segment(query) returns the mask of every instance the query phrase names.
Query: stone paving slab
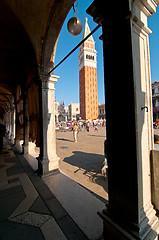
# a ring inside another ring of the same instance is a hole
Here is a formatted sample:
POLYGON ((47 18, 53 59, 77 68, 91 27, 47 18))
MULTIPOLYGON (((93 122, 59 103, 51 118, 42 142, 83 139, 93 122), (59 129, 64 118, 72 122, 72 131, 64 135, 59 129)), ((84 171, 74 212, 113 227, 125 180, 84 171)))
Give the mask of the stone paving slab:
POLYGON ((5 220, 9 218, 9 217, 12 213, 19 205, 25 198, 25 194, 21 186, 17 186, 15 187, 9 188, 5 190, 0 191, 0 207, 1 205, 0 214, 0 222, 5 220))
POLYGON ((35 239, 41 240, 45 240, 44 236, 42 234, 40 229, 36 227, 28 225, 26 225, 18 223, 7 221, 3 221, 5 222, 0 222, 0 239, 3 240, 37 240, 35 239))
POLYGON ((59 220, 58 221, 59 226, 63 229, 63 231, 68 239, 71 240, 87 240, 88 238, 84 235, 82 231, 79 231, 79 229, 77 225, 73 220, 73 219, 68 216, 68 215, 63 218, 62 218, 59 220))
POLYGON ((39 195, 37 198, 29 209, 30 212, 39 213, 44 214, 51 215, 51 213, 48 208, 44 201, 43 200, 39 195))
MULTIPOLYGON (((53 219, 52 215, 44 201, 40 196, 38 192, 27 176, 26 172, 31 173, 35 178, 33 170, 29 166, 24 157, 19 154, 15 149, 15 155, 10 146, 6 145, 3 151, 0 152, 0 162, 1 166, 0 171, 0 210, 0 239, 6 239, 4 240, 13 239, 48 239, 48 233, 46 233, 47 228, 45 227, 41 229, 45 223, 52 218, 53 219)), ((64 236, 63 232, 61 230, 56 222, 54 222, 54 228, 57 224, 56 233, 60 232, 59 235, 64 236)), ((52 235, 53 238, 57 240, 56 236, 52 235)))
MULTIPOLYGON (((59 240, 67 240, 66 236, 63 234, 56 222, 52 217, 51 219, 50 219, 44 224, 43 225, 41 228, 41 230, 44 234, 45 235, 45 239, 50 240, 54 240, 52 239, 59 240)), ((68 239, 70 239, 69 237, 68 239)))
POLYGON ((78 225, 83 232, 84 232, 88 239, 93 239, 95 240, 100 238, 103 232, 103 226, 102 221, 97 214, 97 212, 105 207, 105 204, 99 200, 88 191, 77 183, 72 180, 63 174, 61 173, 49 177, 44 179, 45 181, 56 198, 55 197, 54 203, 52 200, 48 200, 47 203, 55 218, 59 222, 63 225, 62 219, 66 222, 66 211, 71 217, 78 225), (57 210, 55 209, 59 209, 57 215, 53 212, 57 210), (59 202, 63 207, 62 209, 59 205, 59 202))
POLYGON ((47 215, 39 213, 30 212, 26 212, 22 214, 15 217, 11 219, 11 221, 16 222, 23 224, 35 226, 41 228, 39 227, 43 227, 41 226, 50 219, 51 219, 51 216, 49 215, 47 215))
POLYGON ((0 152, 0 176, 3 176, 0 179, 0 206, 5 206, 0 208, 0 239, 8 240, 13 239, 40 239, 52 240, 50 239, 59 240, 73 240, 77 239, 84 240, 88 239, 61 204, 40 177, 36 176, 23 156, 12 146, 6 145, 6 148, 0 152), (7 153, 7 152, 9 152, 9 157, 7 153), (13 151, 13 154, 10 152, 13 151), (61 214, 63 210, 63 214, 61 214))
POLYGON ((61 204, 60 203, 56 198, 52 198, 54 199, 46 200, 47 205, 49 208, 52 214, 57 221, 63 218, 68 215, 68 214, 61 204))

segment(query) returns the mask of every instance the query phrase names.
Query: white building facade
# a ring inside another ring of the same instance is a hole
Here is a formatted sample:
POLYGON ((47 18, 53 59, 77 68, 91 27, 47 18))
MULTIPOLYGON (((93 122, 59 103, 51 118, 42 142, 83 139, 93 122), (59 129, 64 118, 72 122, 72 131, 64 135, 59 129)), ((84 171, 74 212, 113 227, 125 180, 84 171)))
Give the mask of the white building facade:
POLYGON ((55 122, 58 122, 59 120, 59 105, 60 105, 56 100, 56 98, 54 103, 55 115, 55 122))
POLYGON ((65 107, 64 102, 62 103, 61 104, 56 101, 56 98, 54 103, 55 113, 55 122, 57 123, 63 121, 67 121, 68 119, 68 107, 65 107))
POLYGON ((106 104, 99 104, 98 107, 99 114, 98 118, 101 119, 106 119, 105 105, 106 104))
POLYGON ((68 105, 68 119, 69 121, 78 120, 80 113, 80 104, 78 103, 72 103, 68 105))

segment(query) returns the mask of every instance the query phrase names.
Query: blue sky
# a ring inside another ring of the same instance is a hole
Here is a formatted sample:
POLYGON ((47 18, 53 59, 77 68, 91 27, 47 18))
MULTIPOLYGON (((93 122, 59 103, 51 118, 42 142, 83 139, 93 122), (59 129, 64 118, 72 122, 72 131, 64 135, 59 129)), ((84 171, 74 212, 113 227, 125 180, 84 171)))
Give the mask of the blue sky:
MULTIPOLYGON (((55 94, 57 101, 60 102, 62 96, 62 101, 64 101, 66 107, 70 103, 79 103, 79 70, 78 66, 79 62, 78 61, 79 49, 77 49, 71 56, 56 69, 55 68, 54 74, 60 76, 58 81, 55 86, 56 89, 55 94)), ((150 36, 150 54, 151 74, 151 78, 152 82, 159 80, 159 9, 157 9, 157 13, 152 16, 148 21, 148 25, 152 32, 150 36)), ((59 62, 80 42, 82 37, 83 29, 80 35, 76 36, 72 36, 67 30, 67 23, 70 18, 74 16, 72 7, 65 21, 60 34, 58 42, 57 47, 55 58, 55 66, 59 62)), ((103 58, 103 54, 102 41, 98 39, 102 33, 102 28, 99 28, 93 35, 95 42, 95 47, 97 51, 97 71, 98 93, 98 99, 99 103, 105 103, 104 90, 104 79, 103 58)), ((93 20, 93 18, 87 14, 86 15, 86 10, 94 0, 78 0, 78 7, 77 5, 78 12, 76 15, 82 22, 84 28, 85 21, 85 17, 87 17, 90 30, 93 30, 97 25, 93 20)))
MULTIPOLYGON (((56 82, 55 89, 56 87, 55 95, 58 102, 61 102, 61 95, 64 102, 66 107, 70 103, 79 103, 79 70, 78 66, 79 62, 78 60, 79 50, 78 48, 71 56, 56 69, 55 68, 54 74, 60 76, 57 84, 56 82)), ((77 8, 79 13, 74 15, 82 21, 83 28, 81 33, 77 36, 73 36, 68 32, 67 27, 67 23, 70 18, 74 16, 72 7, 66 19, 61 31, 58 42, 57 47, 55 58, 55 65, 63 59, 81 40, 84 27, 85 23, 85 17, 89 18, 88 19, 88 25, 92 31, 97 25, 93 20, 93 18, 86 13, 86 10, 94 0, 78 0, 78 4, 77 8)), ((104 79, 103 60, 102 41, 98 39, 102 33, 102 27, 93 34, 93 37, 95 42, 95 46, 97 53, 97 71, 98 93, 98 99, 99 103, 104 103, 105 99, 104 94, 104 79)))
POLYGON ((148 25, 152 32, 149 37, 150 47, 150 56, 151 74, 151 80, 152 82, 157 81, 159 81, 159 8, 158 6, 156 13, 149 18, 148 21, 148 25))

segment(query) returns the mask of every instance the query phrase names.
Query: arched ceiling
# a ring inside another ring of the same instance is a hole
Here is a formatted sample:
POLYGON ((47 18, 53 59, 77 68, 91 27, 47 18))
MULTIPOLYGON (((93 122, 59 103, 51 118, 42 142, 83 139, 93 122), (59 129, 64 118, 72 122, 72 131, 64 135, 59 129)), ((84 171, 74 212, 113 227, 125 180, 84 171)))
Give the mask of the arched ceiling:
POLYGON ((3 115, 5 111, 9 111, 12 107, 12 105, 14 101, 13 95, 12 94, 10 90, 6 88, 8 87, 4 85, 6 84, 1 85, 3 84, 1 84, 0 89, 0 117, 3 117, 3 115))
POLYGON ((31 61, 35 61, 34 52, 31 44, 24 29, 17 19, 13 12, 10 9, 3 1, 0 1, 0 86, 4 84, 9 89, 14 93, 16 89, 17 83, 25 81, 25 72, 28 66, 31 61))
POLYGON ((7 3, 14 13, 24 28, 29 37, 30 40, 36 53, 38 64, 48 64, 46 59, 50 57, 49 52, 53 52, 53 47, 56 42, 64 21, 69 11, 75 0, 19 0, 2 0, 7 3))
POLYGON ((0 116, 2 111, 7 109, 5 103, 7 98, 15 95, 17 86, 19 84, 24 87, 30 75, 36 75, 33 73, 38 71, 38 64, 48 67, 52 67, 53 57, 53 53, 56 48, 56 43, 64 21, 72 5, 75 0, 4 0, 0 0, 0 116))
POLYGON ((35 51, 38 58, 39 59, 41 52, 41 47, 44 34, 47 23, 51 9, 55 2, 55 0, 29 0, 31 1, 25 0, 4 0, 12 10, 16 16, 17 18, 25 29, 33 45, 35 51))

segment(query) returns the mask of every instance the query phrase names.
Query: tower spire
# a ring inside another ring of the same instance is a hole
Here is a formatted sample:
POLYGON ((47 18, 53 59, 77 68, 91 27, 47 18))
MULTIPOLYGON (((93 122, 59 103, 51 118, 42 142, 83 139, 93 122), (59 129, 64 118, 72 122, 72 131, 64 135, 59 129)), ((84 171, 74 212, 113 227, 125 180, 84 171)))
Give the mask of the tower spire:
MULTIPOLYGON (((84 29, 82 36, 82 40, 91 32, 88 24, 88 19, 86 16, 85 20, 85 24, 84 29)), ((92 36, 92 34, 86 41, 94 42, 94 40, 92 36)))

